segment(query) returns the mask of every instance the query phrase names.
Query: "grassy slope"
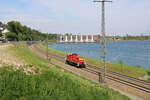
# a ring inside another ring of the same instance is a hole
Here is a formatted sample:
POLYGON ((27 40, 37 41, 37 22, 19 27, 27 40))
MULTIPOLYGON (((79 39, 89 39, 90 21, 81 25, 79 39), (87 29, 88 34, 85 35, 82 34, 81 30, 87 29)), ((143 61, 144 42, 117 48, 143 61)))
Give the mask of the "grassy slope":
POLYGON ((25 45, 21 44, 16 44, 16 46, 10 49, 15 51, 17 55, 24 59, 26 62, 42 69, 41 74, 31 75, 27 75, 20 71, 13 71, 11 67, 5 68, 0 68, 0 99, 5 100, 129 100, 127 97, 123 96, 116 92, 112 90, 105 87, 100 86, 97 84, 93 82, 87 80, 83 78, 77 76, 56 66, 51 64, 47 61, 39 57, 30 51, 28 49, 25 45))
POLYGON ((150 82, 150 78, 148 78, 149 83, 150 82))
MULTIPOLYGON (((138 78, 138 77, 142 77, 147 74, 147 70, 143 68, 137 67, 139 66, 135 67, 137 66, 132 66, 119 63, 116 63, 110 62, 108 63, 107 64, 107 70, 108 70, 119 73, 133 77, 138 78)), ((86 59, 86 63, 90 65, 94 65, 95 66, 103 68, 102 67, 102 62, 100 60, 86 57, 83 57, 86 59)), ((49 51, 50 52, 60 56, 65 57, 66 53, 56 50, 50 48, 49 51)), ((45 49, 45 46, 41 44, 38 45, 38 46, 43 49, 45 49)))

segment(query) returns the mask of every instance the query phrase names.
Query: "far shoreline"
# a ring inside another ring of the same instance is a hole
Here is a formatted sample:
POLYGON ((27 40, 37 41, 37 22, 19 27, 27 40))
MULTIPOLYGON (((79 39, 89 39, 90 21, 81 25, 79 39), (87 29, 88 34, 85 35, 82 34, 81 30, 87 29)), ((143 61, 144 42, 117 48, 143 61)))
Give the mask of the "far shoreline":
MULTIPOLYGON (((119 40, 115 41, 106 41, 106 43, 113 42, 130 42, 143 41, 150 41, 150 40, 119 40)), ((52 42, 54 43, 50 42, 49 43, 49 44, 53 44, 60 43, 60 44, 65 43, 101 43, 101 41, 97 41, 99 42, 52 42)))

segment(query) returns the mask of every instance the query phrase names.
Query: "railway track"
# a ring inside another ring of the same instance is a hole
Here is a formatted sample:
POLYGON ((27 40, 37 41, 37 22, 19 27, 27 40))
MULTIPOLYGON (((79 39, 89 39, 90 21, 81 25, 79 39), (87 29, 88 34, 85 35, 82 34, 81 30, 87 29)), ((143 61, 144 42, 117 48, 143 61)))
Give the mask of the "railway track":
MULTIPOLYGON (((126 85, 139 90, 149 94, 150 96, 150 82, 147 82, 143 80, 138 79, 124 75, 110 71, 107 71, 106 78, 106 79, 121 83, 121 84, 126 85)), ((81 70, 83 70, 87 72, 91 73, 95 75, 98 75, 99 77, 99 73, 103 73, 105 71, 101 68, 95 67, 96 66, 87 65, 86 68, 81 68, 81 70)), ((57 55, 49 53, 50 57, 57 60, 61 62, 64 62, 65 64, 65 58, 63 57, 61 57, 57 55)), ((35 46, 35 48, 41 52, 45 53, 44 51, 39 48, 35 46)), ((98 79, 97 81, 99 81, 98 79)))
MULTIPOLYGON (((149 88, 150 91, 150 82, 149 82, 135 78, 131 77, 121 74, 110 71, 107 71, 108 76, 109 75, 117 77, 115 78, 123 79, 127 81, 129 81, 133 83, 134 84, 136 82, 138 82, 138 86, 139 85, 149 88)), ((86 66, 92 70, 94 70, 99 72, 103 72, 105 71, 101 68, 99 68, 94 66, 88 65, 86 66)))
MULTIPOLYGON (((132 82, 125 79, 119 78, 115 77, 117 76, 111 76, 113 75, 106 74, 106 78, 120 83, 126 85, 130 86, 137 89, 141 90, 145 92, 150 93, 150 88, 145 86, 142 86, 142 84, 140 85, 135 82, 132 82)), ((97 71, 92 70, 88 68, 84 68, 81 70, 87 71, 94 74, 99 75, 99 72, 97 71)))

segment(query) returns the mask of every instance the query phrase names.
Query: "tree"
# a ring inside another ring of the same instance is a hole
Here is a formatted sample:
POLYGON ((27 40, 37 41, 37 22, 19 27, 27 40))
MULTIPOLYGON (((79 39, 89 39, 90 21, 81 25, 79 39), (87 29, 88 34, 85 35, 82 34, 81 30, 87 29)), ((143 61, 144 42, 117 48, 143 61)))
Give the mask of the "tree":
POLYGON ((12 32, 8 32, 6 33, 5 33, 8 40, 17 40, 17 38, 16 33, 12 32))
POLYGON ((2 31, 0 29, 0 38, 2 35, 2 31))
POLYGON ((23 40, 21 32, 20 34, 19 32, 17 37, 19 41, 23 40))
MULTIPOLYGON (((15 21, 11 21, 7 23, 7 26, 6 26, 9 31, 9 33, 7 33, 8 40, 11 39, 11 40, 15 40, 19 41, 23 40, 28 41, 26 40, 31 40, 35 41, 42 40, 42 41, 46 39, 46 34, 39 32, 38 30, 32 29, 29 27, 24 25, 24 26, 19 22, 15 21)), ((49 40, 56 40, 57 35, 55 34, 51 34, 48 36, 49 40)))
POLYGON ((20 32, 24 31, 22 30, 22 26, 21 26, 20 22, 14 21, 10 21, 12 22, 8 22, 6 27, 7 27, 8 30, 17 34, 18 36, 19 32, 20 32))
POLYGON ((148 70, 147 72, 147 76, 148 74, 150 77, 150 70, 148 70))
POLYGON ((3 24, 0 20, 0 26, 3 24))
MULTIPOLYGON (((2 30, 0 30, 0 38, 2 35, 2 30)), ((3 24, 0 20, 0 29, 2 24, 3 24)))

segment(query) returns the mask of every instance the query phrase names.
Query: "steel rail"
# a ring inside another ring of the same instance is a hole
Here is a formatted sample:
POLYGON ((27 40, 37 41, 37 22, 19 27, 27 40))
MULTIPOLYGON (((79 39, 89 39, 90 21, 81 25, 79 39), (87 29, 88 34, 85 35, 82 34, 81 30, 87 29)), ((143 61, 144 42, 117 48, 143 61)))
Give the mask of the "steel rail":
MULTIPOLYGON (((130 82, 119 78, 114 77, 116 76, 111 76, 106 74, 106 78, 111 80, 116 81, 123 84, 127 85, 140 90, 144 91, 148 93, 150 93, 150 89, 140 85, 138 85, 135 83, 130 82)), ((99 75, 99 72, 86 68, 83 68, 85 69, 81 69, 83 70, 91 73, 97 75, 99 75)))
MULTIPOLYGON (((133 81, 139 82, 147 85, 150 87, 150 82, 149 82, 135 78, 125 75, 114 72, 110 71, 107 70, 108 73, 114 75, 124 78, 129 79, 133 81)), ((103 69, 101 68, 96 67, 91 65, 87 65, 87 66, 99 71, 99 70, 103 71, 103 69)))
MULTIPOLYGON (((132 78, 131 79, 134 79, 134 81, 136 81, 136 82, 130 82, 128 79, 126 80, 125 79, 121 79, 114 76, 108 75, 108 74, 106 74, 106 78, 107 78, 114 81, 116 81, 120 83, 124 84, 132 87, 147 92, 147 93, 150 93, 150 88, 147 88, 146 86, 140 85, 138 83, 136 83, 137 82, 136 79, 132 78)), ((99 75, 99 71, 95 71, 86 67, 86 68, 81 68, 82 70, 92 73, 92 74, 99 75)), ((64 62, 64 60, 59 58, 59 61, 64 62)), ((116 73, 115 74, 113 73, 114 75, 119 75, 120 76, 120 74, 117 73, 117 74, 116 73)), ((57 58, 56 59, 58 60, 57 58)), ((125 76, 125 75, 122 75, 125 76)), ((143 81, 140 81, 143 82, 143 81)), ((139 80, 138 81, 139 82, 139 80)), ((57 56, 58 57, 58 56, 57 56)), ((128 77, 128 76, 127 76, 128 77)), ((129 78, 130 78, 130 77, 129 78)), ((144 81, 145 82, 145 81, 144 81)), ((148 82, 149 83, 149 82, 148 82)))
MULTIPOLYGON (((111 75, 106 74, 106 78, 120 83, 123 84, 124 84, 131 87, 144 91, 148 93, 150 93, 150 88, 145 87, 147 86, 142 86, 145 85, 145 84, 149 86, 150 86, 150 82, 148 82, 135 78, 124 75, 110 71, 106 71, 110 74, 113 74, 111 75), (143 85, 139 85, 138 83, 142 84, 140 83, 144 84, 143 85), (116 78, 119 77, 123 78, 124 79, 116 78), (135 82, 133 83, 134 82, 129 82, 131 81, 130 80, 135 82), (115 76, 112 76, 113 75, 115 76), (116 76, 118 77, 115 77, 116 76)), ((102 68, 98 68, 94 66, 89 65, 88 64, 86 68, 82 68, 80 69, 91 73, 97 75, 99 75, 101 69, 102 72, 103 70, 102 68)), ((52 56, 49 56, 59 61, 64 62, 65 62, 64 57, 61 57, 57 55, 50 53, 48 53, 52 56)), ((44 51, 39 48, 35 46, 36 48, 37 49, 41 51, 41 52, 44 51)))

